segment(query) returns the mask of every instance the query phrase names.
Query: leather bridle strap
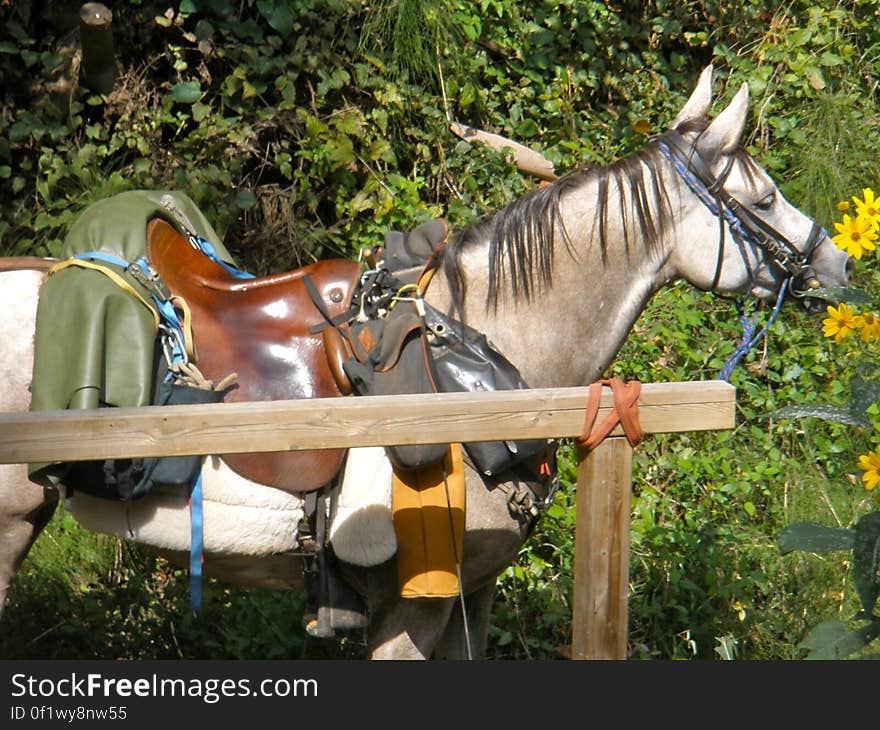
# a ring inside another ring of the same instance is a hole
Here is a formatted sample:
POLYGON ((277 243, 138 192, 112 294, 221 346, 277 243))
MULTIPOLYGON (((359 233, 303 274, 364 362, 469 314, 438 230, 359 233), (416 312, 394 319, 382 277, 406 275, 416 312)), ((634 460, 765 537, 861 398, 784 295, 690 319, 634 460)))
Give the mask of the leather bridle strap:
MULTIPOLYGON (((719 219, 724 219, 736 237, 743 241, 758 246, 778 265, 795 280, 806 282, 811 286, 816 277, 809 260, 815 248, 825 235, 824 229, 814 220, 803 251, 799 250, 789 239, 755 214, 739 201, 724 190, 724 184, 731 170, 735 157, 730 155, 720 175, 714 176, 694 145, 687 142, 680 133, 674 130, 669 130, 655 140, 661 151, 668 157, 688 186, 719 219)), ((717 267, 713 287, 717 285, 720 274, 720 262, 723 258, 723 232, 719 248, 719 263, 717 267)))

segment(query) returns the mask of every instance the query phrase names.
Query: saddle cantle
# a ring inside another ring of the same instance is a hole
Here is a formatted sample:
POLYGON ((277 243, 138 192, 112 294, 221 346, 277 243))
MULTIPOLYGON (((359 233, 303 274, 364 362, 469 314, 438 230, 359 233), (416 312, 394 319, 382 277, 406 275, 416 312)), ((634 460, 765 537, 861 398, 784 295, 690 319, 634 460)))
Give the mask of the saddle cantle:
MULTIPOLYGON (((290 272, 249 279, 238 279, 198 251, 169 223, 156 217, 147 224, 147 244, 150 263, 174 295, 184 298, 190 307, 198 367, 207 378, 218 380, 233 370, 239 375, 235 385, 227 392, 226 401, 260 401, 341 396, 325 353, 322 334, 309 331, 326 320, 310 296, 305 281, 310 279, 331 318, 346 312, 362 268, 357 262, 340 259, 320 261, 290 272)), ((345 451, 341 449, 222 455, 230 467, 248 479, 289 492, 311 491, 330 481, 340 468, 345 451)))

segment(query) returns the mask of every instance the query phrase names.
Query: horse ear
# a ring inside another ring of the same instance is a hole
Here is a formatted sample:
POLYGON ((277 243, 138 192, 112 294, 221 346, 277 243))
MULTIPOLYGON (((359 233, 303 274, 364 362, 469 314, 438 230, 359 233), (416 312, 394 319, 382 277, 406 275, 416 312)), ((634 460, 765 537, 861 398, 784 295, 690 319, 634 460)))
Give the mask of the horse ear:
POLYGON ((708 159, 714 159, 721 155, 727 155, 733 152, 739 145, 747 118, 749 99, 749 91, 747 83, 743 83, 739 90, 730 103, 712 122, 706 130, 700 137, 698 143, 699 150, 708 159))
POLYGON ((712 97, 712 81, 713 67, 711 64, 702 71, 695 89, 682 109, 668 127, 674 130, 678 125, 687 120, 705 118, 711 105, 712 97))

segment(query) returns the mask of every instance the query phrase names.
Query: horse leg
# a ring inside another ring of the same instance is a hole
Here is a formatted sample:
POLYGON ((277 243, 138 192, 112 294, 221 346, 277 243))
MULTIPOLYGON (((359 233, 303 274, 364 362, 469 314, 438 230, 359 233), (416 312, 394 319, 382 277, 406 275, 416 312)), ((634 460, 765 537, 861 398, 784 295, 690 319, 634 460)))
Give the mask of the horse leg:
POLYGON ((474 659, 485 659, 489 624, 496 591, 495 583, 491 583, 474 591, 465 597, 465 611, 463 615, 460 601, 456 601, 448 623, 435 649, 434 658, 451 660, 474 659), (468 623, 465 631, 465 614, 468 623), (468 639, 470 643, 470 655, 468 651, 468 639))
POLYGON ((353 588, 366 598, 371 619, 368 629, 368 657, 374 660, 420 660, 429 659, 447 624, 456 602, 455 598, 436 599, 402 598, 397 590, 396 562, 392 559, 378 566, 363 568, 342 564, 343 574, 353 588))
POLYGON ((0 465, 0 494, 3 498, 4 511, 0 516, 0 616, 2 616, 10 586, 19 568, 37 537, 51 518, 58 503, 57 491, 37 485, 27 479, 27 471, 25 465, 0 465))
POLYGON ((384 659, 397 660, 422 660, 431 658, 434 648, 440 639, 450 618, 451 612, 458 602, 453 598, 437 599, 401 598, 394 604, 386 607, 379 622, 371 628, 369 647, 369 659, 378 660, 384 659))

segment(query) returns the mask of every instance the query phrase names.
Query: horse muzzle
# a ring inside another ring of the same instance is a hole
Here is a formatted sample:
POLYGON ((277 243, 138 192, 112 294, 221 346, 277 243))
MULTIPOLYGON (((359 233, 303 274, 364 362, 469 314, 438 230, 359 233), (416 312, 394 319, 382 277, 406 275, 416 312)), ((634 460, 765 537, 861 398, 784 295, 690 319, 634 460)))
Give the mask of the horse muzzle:
POLYGON ((803 275, 796 278, 792 283, 791 290, 793 295, 800 298, 804 310, 810 314, 825 313, 827 304, 827 297, 809 295, 811 291, 819 292, 829 288, 846 287, 854 268, 854 263, 852 259, 834 246, 832 261, 817 261, 815 265, 822 267, 823 272, 822 276, 817 275, 813 267, 815 259, 821 258, 815 255, 805 270, 803 275), (839 261, 842 256, 844 261, 839 261))

